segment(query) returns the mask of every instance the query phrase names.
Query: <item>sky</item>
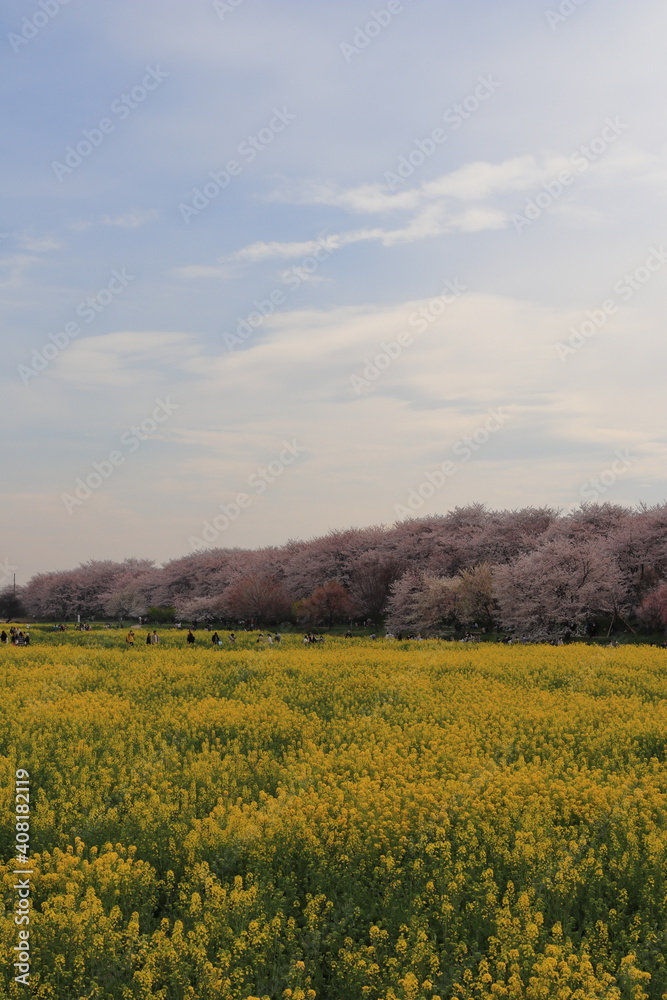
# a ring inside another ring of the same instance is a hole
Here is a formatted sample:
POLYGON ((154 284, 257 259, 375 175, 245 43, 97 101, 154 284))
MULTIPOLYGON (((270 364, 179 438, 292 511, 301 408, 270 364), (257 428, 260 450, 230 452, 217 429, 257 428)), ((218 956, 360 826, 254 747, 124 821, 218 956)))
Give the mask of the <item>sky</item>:
POLYGON ((162 562, 208 546, 256 548, 351 526, 392 523, 477 502, 502 510, 534 505, 570 510, 582 502, 659 503, 667 498, 665 403, 667 272, 667 121, 664 114, 666 8, 661 0, 632 5, 616 0, 438 0, 112 0, 5 0, 0 18, 3 172, 0 236, 2 454, 0 584, 93 559, 140 557, 162 562))

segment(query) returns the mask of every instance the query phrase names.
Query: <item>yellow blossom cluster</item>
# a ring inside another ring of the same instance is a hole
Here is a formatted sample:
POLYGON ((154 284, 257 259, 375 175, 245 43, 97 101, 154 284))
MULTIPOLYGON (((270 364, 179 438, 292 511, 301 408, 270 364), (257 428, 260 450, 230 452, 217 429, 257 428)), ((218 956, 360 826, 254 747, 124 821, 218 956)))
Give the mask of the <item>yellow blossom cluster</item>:
POLYGON ((249 642, 239 648, 97 647, 83 636, 50 643, 47 636, 30 646, 0 648, 0 1000, 484 1000, 666 1000, 667 986, 667 652, 662 649, 445 644, 334 639, 306 648, 299 639, 259 648, 249 642), (31 969, 29 987, 14 982, 15 911, 14 776, 18 768, 30 775, 31 969))

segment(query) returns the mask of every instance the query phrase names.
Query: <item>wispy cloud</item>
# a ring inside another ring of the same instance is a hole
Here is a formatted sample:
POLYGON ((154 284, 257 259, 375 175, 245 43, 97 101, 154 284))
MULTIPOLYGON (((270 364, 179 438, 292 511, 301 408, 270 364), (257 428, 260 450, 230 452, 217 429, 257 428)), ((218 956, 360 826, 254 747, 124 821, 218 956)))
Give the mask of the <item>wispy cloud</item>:
POLYGON ((17 239, 19 246, 23 249, 32 253, 44 253, 56 250, 61 249, 63 245, 62 242, 53 236, 49 235, 38 237, 27 235, 20 235, 17 239))
POLYGON ((33 265, 39 261, 39 258, 28 254, 14 254, 0 259, 0 286, 8 288, 21 286, 26 273, 33 265))
POLYGON ((159 218, 159 213, 155 210, 147 210, 145 211, 130 211, 118 216, 105 215, 101 220, 104 225, 119 227, 129 229, 138 228, 146 224, 159 218))
MULTIPOLYGON (((376 241, 387 247, 455 233, 470 233, 502 229, 510 225, 511 213, 517 209, 516 196, 533 193, 565 171, 597 176, 600 184, 627 182, 651 185, 664 194, 667 189, 667 163, 664 156, 645 152, 624 142, 600 160, 582 158, 578 149, 566 155, 527 155, 498 162, 474 161, 434 179, 396 190, 386 181, 343 189, 333 184, 308 183, 300 187, 282 186, 270 195, 270 200, 291 204, 336 207, 351 213, 382 216, 401 214, 408 217, 402 225, 391 227, 384 225, 338 232, 325 238, 338 248, 361 242, 376 241), (580 165, 573 168, 578 155, 580 165)), ((218 259, 218 264, 244 263, 255 264, 267 259, 294 258, 313 252, 321 240, 311 240, 254 242, 218 259)), ((221 275, 220 268, 181 269, 182 275, 191 277, 221 275)), ((575 208, 569 212, 561 205, 561 214, 578 217, 575 208)))
MULTIPOLYGON (((467 233, 501 229, 509 225, 511 205, 509 197, 529 192, 572 166, 571 154, 539 157, 532 155, 511 158, 497 163, 474 161, 432 180, 398 190, 391 190, 391 185, 385 182, 341 188, 333 184, 309 183, 301 188, 281 187, 270 196, 271 200, 290 204, 319 205, 339 208, 351 213, 382 216, 401 214, 408 217, 403 224, 392 227, 385 225, 339 232, 325 238, 333 245, 340 247, 359 242, 376 241, 387 247, 403 243, 411 243, 452 233, 467 233)), ((322 242, 315 240, 253 242, 218 260, 218 264, 243 263, 254 264, 270 258, 295 258, 312 252, 322 242)), ((639 171, 661 181, 665 173, 640 154, 629 157, 622 153, 616 171, 633 174, 639 171)), ((219 268, 180 269, 184 277, 197 277, 221 275, 219 268)), ((601 168, 601 164, 590 164, 590 170, 601 168)))
POLYGON ((59 379, 93 389, 103 386, 129 386, 162 380, 164 369, 175 369, 198 351, 191 335, 178 332, 130 332, 124 331, 86 338, 73 342, 67 351, 59 359, 58 365, 54 369, 54 376, 59 379))
POLYGON ((464 201, 478 201, 497 193, 525 190, 568 165, 566 156, 552 156, 543 158, 541 163, 536 156, 526 155, 497 163, 474 161, 431 181, 425 181, 415 186, 392 190, 388 182, 367 183, 344 190, 333 184, 307 184, 301 191, 288 187, 277 190, 270 199, 287 203, 337 206, 359 213, 377 213, 395 211, 410 211, 443 198, 464 201))
POLYGON ((106 226, 124 229, 136 229, 160 218, 160 214, 156 209, 146 210, 132 209, 117 215, 108 214, 94 219, 80 219, 69 224, 69 229, 78 232, 84 232, 96 226, 106 226))

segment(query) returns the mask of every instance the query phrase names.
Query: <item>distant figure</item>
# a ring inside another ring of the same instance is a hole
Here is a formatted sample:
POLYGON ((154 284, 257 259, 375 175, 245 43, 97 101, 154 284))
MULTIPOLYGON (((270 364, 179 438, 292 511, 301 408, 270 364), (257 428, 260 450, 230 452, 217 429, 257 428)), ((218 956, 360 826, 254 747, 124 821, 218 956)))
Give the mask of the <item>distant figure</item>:
POLYGON ((0 641, 3 645, 7 643, 7 634, 4 628, 0 634, 0 641))
POLYGON ((147 635, 146 640, 146 644, 150 645, 152 642, 152 637, 150 632, 148 632, 147 635))
POLYGON ((351 638, 352 636, 352 632, 348 629, 345 634, 345 638, 351 638))
POLYGON ((214 632, 211 638, 211 640, 212 644, 217 645, 219 644, 219 637, 217 632, 218 631, 214 632))
POLYGON ((154 630, 151 636, 151 643, 154 644, 159 644, 159 638, 158 634, 156 630, 154 630))
POLYGON ((135 638, 134 633, 131 629, 126 636, 126 641, 129 646, 133 646, 134 644, 135 638))
POLYGON ((276 643, 280 643, 282 639, 282 637, 280 633, 275 633, 274 639, 276 643))
POLYGON ((187 643, 191 644, 195 643, 195 637, 191 629, 188 632, 187 639, 187 643))
POLYGON ((230 642, 233 643, 235 643, 236 639, 235 633, 233 632, 231 632, 228 637, 230 642))

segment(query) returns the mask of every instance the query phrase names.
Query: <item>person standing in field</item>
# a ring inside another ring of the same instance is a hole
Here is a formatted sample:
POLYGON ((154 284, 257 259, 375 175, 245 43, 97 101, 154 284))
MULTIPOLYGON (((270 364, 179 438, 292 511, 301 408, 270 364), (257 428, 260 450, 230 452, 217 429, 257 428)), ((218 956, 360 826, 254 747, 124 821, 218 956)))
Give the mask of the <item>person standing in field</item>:
POLYGON ((126 636, 126 641, 129 646, 133 646, 134 644, 135 638, 134 633, 131 629, 126 636))
POLYGON ((151 643, 154 644, 159 644, 159 638, 158 634, 156 630, 154 630, 150 638, 151 643))
POLYGON ((218 645, 219 641, 219 637, 217 632, 218 631, 214 632, 211 638, 211 641, 213 645, 218 645))
POLYGON ((151 633, 149 632, 147 633, 146 644, 150 645, 152 641, 151 633))
POLYGON ((187 643, 190 644, 194 644, 195 642, 195 637, 191 629, 188 631, 187 638, 187 643))

